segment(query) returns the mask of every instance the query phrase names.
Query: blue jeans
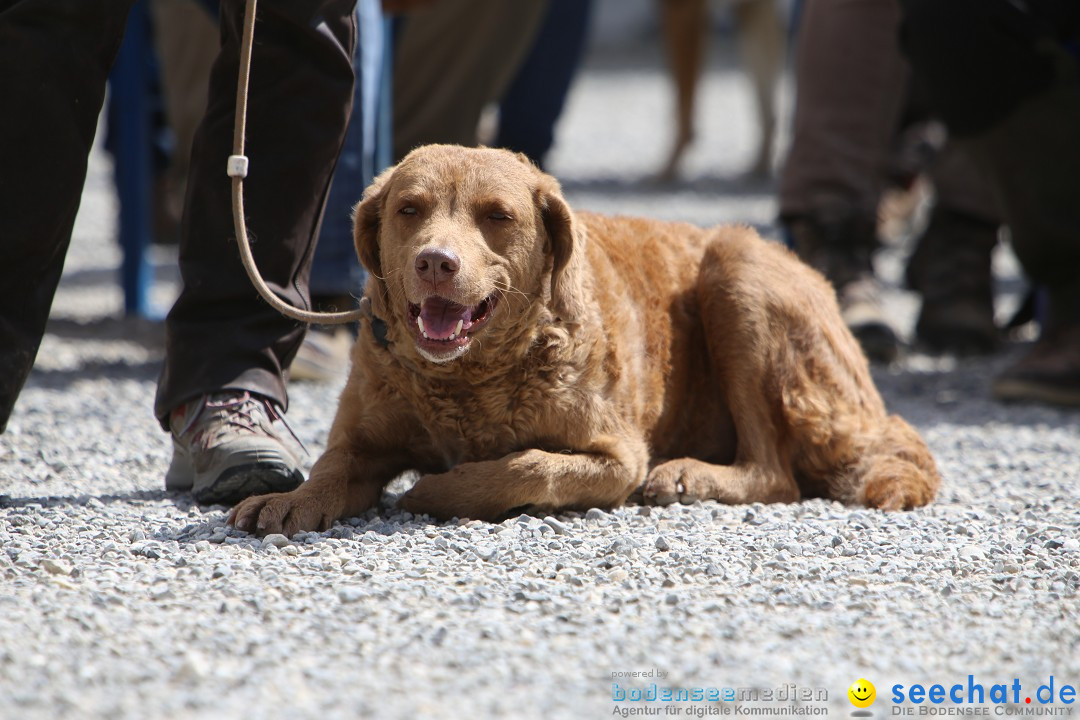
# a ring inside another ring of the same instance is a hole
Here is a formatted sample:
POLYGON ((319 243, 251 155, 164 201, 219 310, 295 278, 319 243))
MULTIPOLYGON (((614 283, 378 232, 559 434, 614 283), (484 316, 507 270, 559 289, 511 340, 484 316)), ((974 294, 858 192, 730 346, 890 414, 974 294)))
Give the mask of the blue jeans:
POLYGON ((390 44, 387 26, 389 20, 383 17, 379 0, 359 0, 357 7, 359 36, 354 65, 357 79, 352 117, 334 174, 311 270, 310 285, 312 297, 350 295, 359 297, 366 281, 366 272, 358 262, 354 248, 351 217, 353 208, 360 199, 364 189, 380 171, 389 165, 390 148, 389 115, 390 98, 389 68, 390 44))

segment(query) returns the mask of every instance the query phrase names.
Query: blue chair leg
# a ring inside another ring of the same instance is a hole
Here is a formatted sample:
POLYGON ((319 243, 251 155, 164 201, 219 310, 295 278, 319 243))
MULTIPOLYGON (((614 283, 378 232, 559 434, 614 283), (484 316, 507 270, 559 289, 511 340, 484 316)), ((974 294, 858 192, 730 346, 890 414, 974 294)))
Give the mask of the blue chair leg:
POLYGON ((146 0, 140 0, 132 7, 123 41, 110 77, 110 88, 121 111, 115 116, 117 141, 115 170, 120 203, 119 240, 123 253, 121 277, 126 315, 150 317, 149 294, 152 271, 146 253, 151 233, 151 191, 152 181, 147 84, 148 57, 150 50, 146 29, 146 0))
POLYGON ((374 133, 375 139, 373 149, 374 155, 373 159, 372 178, 392 164, 393 143, 392 130, 393 106, 392 91, 394 27, 394 18, 384 17, 382 25, 382 60, 380 64, 376 115, 374 133))

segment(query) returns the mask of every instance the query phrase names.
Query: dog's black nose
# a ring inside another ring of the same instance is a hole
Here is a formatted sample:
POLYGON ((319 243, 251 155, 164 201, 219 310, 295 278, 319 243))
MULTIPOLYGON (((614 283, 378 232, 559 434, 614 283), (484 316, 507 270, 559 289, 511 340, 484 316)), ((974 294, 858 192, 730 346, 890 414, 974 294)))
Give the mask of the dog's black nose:
POLYGON ((460 261, 457 255, 450 250, 437 248, 423 250, 417 257, 415 263, 415 269, 417 273, 423 280, 435 283, 445 282, 453 278, 460 268, 460 261))

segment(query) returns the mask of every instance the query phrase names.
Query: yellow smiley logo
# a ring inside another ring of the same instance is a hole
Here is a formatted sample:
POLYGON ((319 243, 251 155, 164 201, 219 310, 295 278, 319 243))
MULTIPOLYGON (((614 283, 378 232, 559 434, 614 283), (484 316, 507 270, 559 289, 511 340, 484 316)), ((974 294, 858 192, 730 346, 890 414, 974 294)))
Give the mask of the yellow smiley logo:
POLYGON ((848 690, 848 696, 850 701, 855 707, 862 708, 866 708, 873 704, 876 698, 876 690, 873 684, 866 680, 861 678, 851 685, 848 690))

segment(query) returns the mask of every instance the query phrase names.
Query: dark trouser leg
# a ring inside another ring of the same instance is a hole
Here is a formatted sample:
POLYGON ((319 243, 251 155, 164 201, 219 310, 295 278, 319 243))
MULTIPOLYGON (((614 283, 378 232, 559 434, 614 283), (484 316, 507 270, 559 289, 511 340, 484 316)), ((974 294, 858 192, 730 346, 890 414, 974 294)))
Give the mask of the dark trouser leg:
POLYGON ((905 97, 907 70, 900 54, 897 37, 900 15, 898 0, 817 0, 805 6, 798 43, 796 105, 793 142, 781 176, 779 192, 781 218, 797 253, 835 284, 844 318, 872 360, 890 361, 898 354, 898 339, 881 307, 871 256, 877 248, 876 218, 887 162, 905 97))
POLYGON ((1080 82, 1064 82, 1027 100, 997 126, 967 141, 977 159, 982 161, 1001 191, 1002 205, 1012 233, 1014 249, 1028 277, 1046 292, 1047 306, 1043 314, 1040 340, 1029 352, 994 381, 994 394, 1002 400, 1029 400, 1080 407, 1080 217, 1080 182, 1075 169, 1080 166, 1080 82))
POLYGON ((928 0, 905 0, 905 45, 917 73, 924 78, 932 101, 951 131, 996 186, 1004 216, 1011 229, 1014 248, 1030 280, 1046 289, 1049 300, 1041 341, 1030 354, 996 380, 995 393, 1004 399, 1029 399, 1080 405, 1080 229, 1080 179, 1075 170, 1080 164, 1080 65, 1058 43, 1059 38, 1079 30, 1077 16, 1048 14, 1053 5, 1030 4, 1026 6, 1002 0, 956 0, 947 4, 928 0))
POLYGON ((929 170, 937 196, 929 221, 910 260, 907 276, 910 286, 922 295, 923 304, 916 324, 918 341, 930 351, 962 354, 980 354, 992 351, 997 343, 998 333, 994 320, 994 305, 991 261, 1001 221, 990 183, 967 152, 950 141, 929 170))
POLYGON ((0 433, 6 425, 16 399, 33 365, 63 266, 81 196, 87 161, 103 100, 107 75, 119 46, 131 2, 115 0, 25 0, 21 2, 0 1, 0 96, 5 104, 0 116, 0 251, 4 261, 0 262, 0 433))
MULTIPOLYGON (((269 286, 289 303, 305 308, 309 306, 308 278, 313 248, 331 177, 350 113, 354 78, 352 63, 356 33, 353 0, 262 0, 256 25, 249 102, 246 152, 251 159, 250 173, 244 184, 246 210, 255 259, 269 286)), ((304 326, 280 316, 257 295, 243 270, 235 244, 226 161, 231 152, 235 94, 243 3, 231 0, 222 5, 222 49, 212 71, 208 111, 196 135, 181 233, 180 268, 185 287, 168 317, 166 359, 155 403, 155 414, 165 424, 168 412, 192 397, 224 389, 249 390, 286 406, 285 372, 303 338, 304 326)))
POLYGON ((1080 166, 1080 65, 1056 45, 1054 18, 1026 12, 1008 0, 956 0, 947 4, 929 0, 905 0, 904 45, 935 107, 953 135, 989 178, 1000 195, 1000 205, 1012 232, 1014 247, 1028 275, 1035 282, 1046 287, 1063 312, 1080 313, 1080 178, 1074 170, 1080 166))
POLYGON ((1080 324, 1080 178, 1075 170, 1080 167, 1080 81, 1073 80, 1043 92, 1025 102, 995 128, 963 141, 965 145, 997 185, 1005 215, 1010 227, 1014 249, 1029 278, 1048 292, 1050 323, 1068 322, 1080 324))
POLYGON ((1012 234, 1014 249, 1031 281, 1045 290, 1048 303, 1043 314, 1040 340, 1026 355, 995 379, 993 390, 996 397, 1005 400, 1028 400, 1080 407, 1080 220, 1080 182, 1075 169, 1080 166, 1080 83, 1073 81, 1060 84, 1029 99, 996 127, 970 140, 971 147, 997 181, 1012 234))
POLYGON ((783 218, 812 216, 827 224, 844 223, 854 216, 874 222, 884 180, 884 172, 905 98, 907 67, 900 53, 897 36, 900 17, 899 0, 817 0, 805 6, 798 39, 796 74, 797 92, 792 144, 779 182, 780 211, 783 218))

